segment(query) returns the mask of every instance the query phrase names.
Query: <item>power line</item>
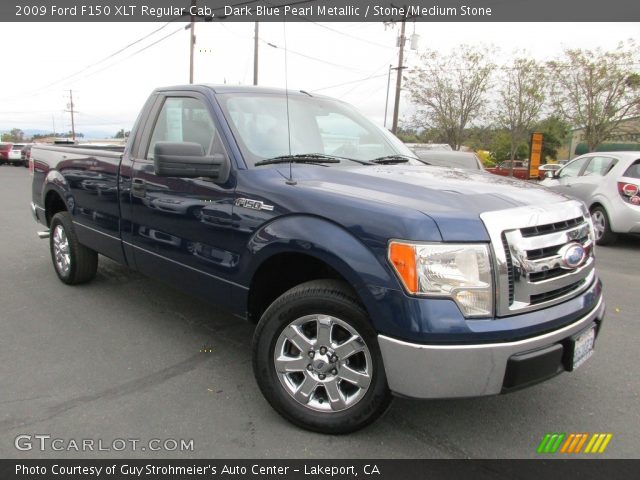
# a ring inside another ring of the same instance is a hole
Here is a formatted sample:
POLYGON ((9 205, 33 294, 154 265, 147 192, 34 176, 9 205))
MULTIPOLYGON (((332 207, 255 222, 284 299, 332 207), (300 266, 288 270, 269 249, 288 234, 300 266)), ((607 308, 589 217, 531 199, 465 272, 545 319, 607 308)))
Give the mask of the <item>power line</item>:
POLYGON ((359 37, 337 29, 333 28, 311 20, 305 17, 301 17, 310 23, 311 23, 317 26, 339 34, 349 38, 376 46, 380 48, 391 49, 396 49, 390 46, 381 44, 370 40, 359 37))
POLYGON ((138 50, 132 54, 126 57, 120 59, 104 68, 95 71, 88 74, 81 78, 82 80, 108 69, 121 62, 129 59, 137 55, 161 42, 174 35, 180 32, 185 30, 185 27, 181 27, 150 44, 138 50))
POLYGON ((45 90, 64 81, 74 77, 96 66, 101 64, 126 50, 148 38, 158 32, 167 27, 171 22, 167 22, 167 23, 142 37, 135 41, 121 48, 100 60, 82 69, 75 73, 62 78, 42 87, 31 92, 31 93, 35 93, 42 90, 45 90))
MULTIPOLYGON (((363 72, 363 70, 339 64, 315 57, 299 52, 287 48, 287 52, 293 54, 312 60, 329 65, 340 68, 356 72, 363 72)), ((263 39, 259 39, 264 43, 274 48, 279 49, 283 48, 275 44, 267 41, 263 39)))
POLYGON ((378 75, 365 77, 360 79, 341 83, 333 85, 310 90, 312 92, 316 92, 324 90, 326 90, 334 88, 355 83, 361 83, 361 82, 385 76, 387 76, 387 73, 386 73, 378 75))
MULTIPOLYGON (((387 66, 391 60, 396 56, 394 55, 391 59, 386 62, 380 67, 379 67, 370 74, 365 81, 369 79, 370 78, 374 78, 374 76, 379 70, 383 68, 387 68, 387 66)), ((344 96, 345 96, 359 86, 357 84, 342 94, 344 96)))

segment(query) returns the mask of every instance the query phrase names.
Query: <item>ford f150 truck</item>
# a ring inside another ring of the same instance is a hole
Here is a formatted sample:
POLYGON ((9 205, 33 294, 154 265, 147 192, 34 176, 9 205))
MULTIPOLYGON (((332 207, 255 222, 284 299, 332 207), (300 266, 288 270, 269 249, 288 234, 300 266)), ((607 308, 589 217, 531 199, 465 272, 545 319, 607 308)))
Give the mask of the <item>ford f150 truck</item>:
POLYGON ((84 283, 95 277, 100 254, 206 300, 231 313, 257 323, 253 340, 253 368, 260 390, 276 411, 299 426, 320 432, 345 433, 366 426, 386 410, 393 394, 424 399, 493 395, 515 390, 574 369, 590 357, 605 313, 601 285, 594 269, 594 235, 589 213, 581 203, 534 185, 479 172, 425 165, 387 131, 377 127, 343 102, 306 93, 244 87, 193 85, 156 89, 145 104, 123 151, 35 145, 33 149, 33 214, 47 229, 39 233, 48 238, 55 272, 66 285, 84 283))

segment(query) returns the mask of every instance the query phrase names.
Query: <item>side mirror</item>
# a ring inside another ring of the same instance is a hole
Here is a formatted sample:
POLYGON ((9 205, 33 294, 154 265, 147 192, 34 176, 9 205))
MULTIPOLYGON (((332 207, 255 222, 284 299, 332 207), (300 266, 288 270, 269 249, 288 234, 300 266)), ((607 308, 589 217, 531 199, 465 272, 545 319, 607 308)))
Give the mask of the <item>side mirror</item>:
POLYGON ((557 171, 549 170, 550 171, 546 171, 545 176, 547 178, 557 178, 557 171))
POLYGON ((208 177, 217 182, 224 183, 229 178, 230 164, 229 160, 225 155, 218 153, 211 156, 205 156, 202 144, 191 142, 157 142, 154 147, 154 168, 156 175, 161 176, 180 177, 187 178, 208 177))

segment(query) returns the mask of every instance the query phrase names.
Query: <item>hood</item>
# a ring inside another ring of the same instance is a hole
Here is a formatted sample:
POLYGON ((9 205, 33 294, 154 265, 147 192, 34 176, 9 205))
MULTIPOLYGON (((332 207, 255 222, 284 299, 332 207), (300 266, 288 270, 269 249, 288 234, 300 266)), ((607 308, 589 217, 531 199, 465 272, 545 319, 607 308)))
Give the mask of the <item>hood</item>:
POLYGON ((300 187, 321 190, 378 203, 384 203, 419 211, 430 217, 436 222, 444 241, 478 241, 478 231, 486 232, 479 216, 484 212, 525 206, 557 203, 566 200, 566 198, 534 183, 499 176, 479 171, 430 166, 413 166, 393 165, 342 167, 328 167, 295 165, 294 177, 300 187))

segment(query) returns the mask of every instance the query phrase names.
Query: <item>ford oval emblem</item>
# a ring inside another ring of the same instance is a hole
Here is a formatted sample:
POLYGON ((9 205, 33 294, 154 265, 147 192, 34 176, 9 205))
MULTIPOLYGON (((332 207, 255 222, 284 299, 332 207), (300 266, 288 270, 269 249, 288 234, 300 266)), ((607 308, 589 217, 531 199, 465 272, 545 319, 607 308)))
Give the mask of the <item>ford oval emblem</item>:
POLYGON ((564 246, 559 252, 561 259, 562 264, 562 268, 569 269, 575 269, 582 265, 586 259, 587 255, 587 251, 581 244, 576 242, 572 242, 564 246))

